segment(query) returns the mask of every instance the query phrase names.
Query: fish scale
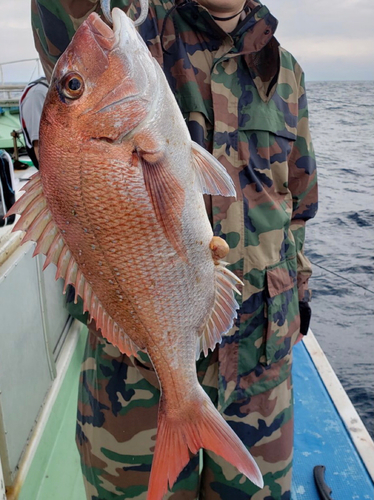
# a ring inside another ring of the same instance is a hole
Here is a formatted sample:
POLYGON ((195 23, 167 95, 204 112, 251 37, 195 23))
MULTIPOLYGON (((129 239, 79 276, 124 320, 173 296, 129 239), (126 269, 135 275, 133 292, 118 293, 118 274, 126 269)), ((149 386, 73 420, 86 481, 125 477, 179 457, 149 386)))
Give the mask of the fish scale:
MULTIPOLYGON (((135 191, 126 185, 126 191, 130 194, 127 198, 127 204, 121 204, 121 211, 123 216, 121 225, 117 223, 116 219, 112 217, 105 232, 101 231, 97 238, 99 248, 106 248, 105 259, 111 269, 118 267, 120 274, 126 279, 126 288, 120 287, 127 296, 131 293, 134 307, 144 306, 144 300, 150 304, 148 287, 150 283, 149 278, 152 271, 155 280, 161 282, 163 270, 159 268, 153 269, 154 265, 149 257, 149 249, 147 244, 149 240, 148 234, 152 233, 152 241, 162 254, 162 249, 167 242, 162 231, 154 225, 154 220, 149 218, 147 211, 143 211, 143 216, 137 218, 137 225, 131 224, 129 229, 127 221, 131 221, 130 215, 135 204, 136 197, 132 196, 135 191), (138 246, 133 246, 133 241, 138 241, 138 246), (120 249, 125 249, 125 256, 121 253, 120 249), (120 242, 113 244, 113 240, 120 242)), ((101 214, 94 204, 90 219, 95 226, 101 218, 101 214)), ((114 192, 105 189, 106 197, 110 199, 116 199, 117 183, 110 183, 114 192)), ((148 311, 152 318, 158 317, 154 311, 148 311)), ((143 184, 141 192, 144 198, 144 184, 140 179, 140 184, 143 184)), ((92 176, 92 183, 96 184, 96 179, 92 176)), ((131 178, 132 188, 135 183, 131 178)), ((112 279, 116 279, 115 273, 112 279)), ((152 319, 153 323, 157 319, 152 319)))

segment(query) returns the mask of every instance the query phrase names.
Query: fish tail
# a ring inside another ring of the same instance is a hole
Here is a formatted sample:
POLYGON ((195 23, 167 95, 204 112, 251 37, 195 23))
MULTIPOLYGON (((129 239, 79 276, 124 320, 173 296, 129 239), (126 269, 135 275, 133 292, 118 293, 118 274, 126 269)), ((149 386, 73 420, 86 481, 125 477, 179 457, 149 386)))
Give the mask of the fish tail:
POLYGON ((182 418, 168 416, 165 411, 162 398, 160 404, 157 437, 149 484, 147 500, 162 500, 164 495, 174 484, 183 468, 187 465, 191 457, 189 450, 195 455, 201 447, 209 450, 222 457, 234 466, 260 488, 263 488, 263 479, 260 471, 255 461, 242 442, 216 409, 206 395, 198 410, 195 404, 190 412, 187 408, 183 408, 182 418))

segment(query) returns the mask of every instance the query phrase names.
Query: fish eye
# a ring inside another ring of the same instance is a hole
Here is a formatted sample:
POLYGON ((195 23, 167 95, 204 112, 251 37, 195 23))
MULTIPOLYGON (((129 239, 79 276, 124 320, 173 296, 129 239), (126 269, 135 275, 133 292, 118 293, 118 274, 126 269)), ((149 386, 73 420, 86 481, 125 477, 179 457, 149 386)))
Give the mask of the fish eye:
POLYGON ((62 91, 65 96, 70 99, 78 99, 83 94, 84 90, 84 83, 83 79, 79 73, 71 72, 64 76, 61 82, 62 91))

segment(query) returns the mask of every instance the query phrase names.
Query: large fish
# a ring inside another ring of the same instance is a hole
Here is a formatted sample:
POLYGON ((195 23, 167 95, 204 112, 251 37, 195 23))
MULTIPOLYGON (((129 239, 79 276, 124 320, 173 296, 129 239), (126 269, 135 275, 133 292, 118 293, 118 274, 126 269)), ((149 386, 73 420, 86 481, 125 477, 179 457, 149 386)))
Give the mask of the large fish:
POLYGON ((113 31, 93 12, 81 26, 55 67, 41 120, 40 135, 40 172, 27 184, 25 193, 11 212, 23 214, 15 228, 27 231, 24 240, 37 241, 35 252, 46 254, 45 267, 52 262, 57 265, 56 277, 65 278, 65 285, 72 283, 103 336, 125 353, 133 356, 141 349, 148 354, 157 373, 161 388, 157 437, 148 493, 149 500, 160 500, 189 460, 189 449, 193 454, 203 447, 223 457, 256 484, 262 486, 262 476, 251 455, 214 406, 198 382, 195 363, 196 356, 202 349, 206 355, 231 327, 238 307, 233 294, 239 281, 219 260, 220 244, 216 248, 203 200, 203 193, 235 197, 233 183, 222 165, 202 148, 191 141, 186 125, 162 71, 137 32, 132 21, 119 9, 113 9, 113 31))

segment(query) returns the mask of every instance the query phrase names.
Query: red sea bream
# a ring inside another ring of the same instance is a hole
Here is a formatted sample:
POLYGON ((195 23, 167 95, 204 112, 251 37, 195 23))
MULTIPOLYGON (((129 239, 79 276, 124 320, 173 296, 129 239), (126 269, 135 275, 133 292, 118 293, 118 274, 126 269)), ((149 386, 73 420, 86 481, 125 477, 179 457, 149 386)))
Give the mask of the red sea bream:
POLYGON ((232 325, 238 307, 233 294, 239 281, 218 259, 212 232, 205 208, 203 194, 235 196, 233 183, 221 164, 191 140, 184 120, 161 69, 149 52, 130 19, 120 9, 113 9, 113 31, 94 13, 81 25, 67 49, 56 64, 42 117, 40 133, 40 172, 26 186, 24 195, 11 211, 22 214, 16 228, 26 231, 25 240, 37 241, 36 252, 47 255, 45 266, 52 262, 57 266, 57 277, 65 278, 65 285, 72 284, 104 337, 129 356, 142 349, 149 355, 159 379, 161 390, 157 437, 148 494, 148 500, 160 500, 189 460, 189 450, 194 453, 203 447, 225 458, 256 484, 262 486, 260 471, 246 448, 220 415, 198 383, 195 364, 197 354, 213 349, 232 325))

